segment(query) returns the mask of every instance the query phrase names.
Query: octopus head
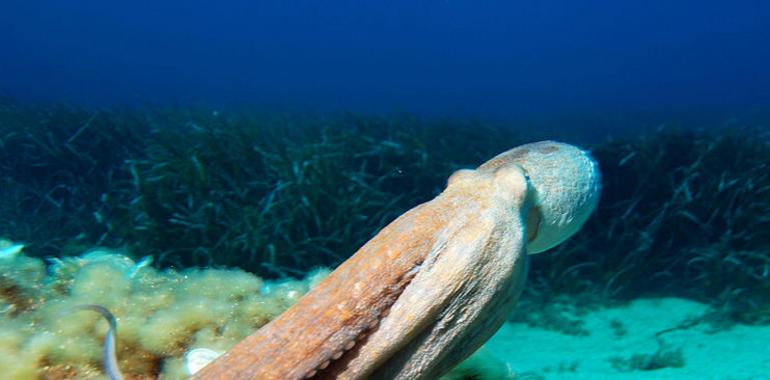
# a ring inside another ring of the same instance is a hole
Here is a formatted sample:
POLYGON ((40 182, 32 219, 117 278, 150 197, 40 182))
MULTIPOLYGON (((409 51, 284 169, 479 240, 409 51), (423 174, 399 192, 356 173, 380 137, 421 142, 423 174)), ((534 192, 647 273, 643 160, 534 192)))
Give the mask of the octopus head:
POLYGON ((542 141, 517 147, 499 155, 480 166, 479 171, 491 170, 496 171, 511 164, 520 166, 528 177, 533 191, 533 205, 527 212, 527 252, 531 254, 542 252, 558 245, 579 230, 597 206, 601 190, 601 177, 597 162, 592 157, 589 152, 568 144, 551 141, 542 141))

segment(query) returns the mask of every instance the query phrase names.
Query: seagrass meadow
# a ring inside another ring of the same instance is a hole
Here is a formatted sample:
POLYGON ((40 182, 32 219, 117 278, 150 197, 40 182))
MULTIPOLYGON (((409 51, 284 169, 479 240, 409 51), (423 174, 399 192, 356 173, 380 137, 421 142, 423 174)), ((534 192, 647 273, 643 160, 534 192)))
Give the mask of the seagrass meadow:
MULTIPOLYGON (((689 323, 717 329, 770 324, 770 130, 762 121, 716 125, 666 125, 599 139, 565 131, 556 136, 547 129, 497 123, 423 119, 409 115, 375 116, 357 115, 315 116, 299 114, 215 110, 207 107, 173 108, 91 109, 64 105, 23 105, 7 99, 0 104, 0 237, 23 244, 23 251, 0 260, 0 359, 35 351, 18 368, 18 378, 99 377, 100 340, 106 330, 94 316, 67 328, 68 317, 57 317, 65 305, 96 302, 111 308, 124 328, 120 361, 129 378, 181 377, 180 357, 189 349, 202 345, 222 351, 278 314, 316 282, 397 216, 440 193, 452 171, 473 166, 516 145, 547 138, 560 139, 589 148, 602 169, 603 195, 596 213, 576 236, 551 251, 533 256, 526 290, 509 322, 577 336, 591 333, 580 316, 608 306, 630 306, 638 299, 674 297, 706 305, 689 323), (145 326, 183 326, 168 341, 155 340, 145 326), (205 291, 218 281, 232 281, 224 301, 205 291), (81 353, 64 350, 55 343, 62 328, 69 344, 81 353), (96 274, 95 264, 119 274, 109 278, 96 274), (218 310, 237 321, 203 311, 218 310), (135 306, 150 303, 157 308, 149 311, 135 306)), ((663 345, 651 354, 609 360, 614 367, 623 373, 685 366, 682 352, 663 345)), ((500 378, 507 375, 481 353, 450 374, 456 378, 500 378)), ((522 378, 549 378, 547 372, 528 372, 522 378)), ((611 324, 618 335, 624 334, 622 322, 611 324)), ((571 372, 569 363, 550 372, 571 372)))

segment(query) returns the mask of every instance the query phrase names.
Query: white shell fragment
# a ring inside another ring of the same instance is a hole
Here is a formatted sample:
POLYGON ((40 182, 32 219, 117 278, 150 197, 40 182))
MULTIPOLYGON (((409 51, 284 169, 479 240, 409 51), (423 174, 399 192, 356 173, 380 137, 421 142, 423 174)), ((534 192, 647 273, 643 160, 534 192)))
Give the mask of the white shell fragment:
POLYGON ((185 353, 184 358, 184 363, 185 369, 188 375, 193 375, 199 371, 211 362, 223 354, 224 353, 205 348, 196 348, 185 353))

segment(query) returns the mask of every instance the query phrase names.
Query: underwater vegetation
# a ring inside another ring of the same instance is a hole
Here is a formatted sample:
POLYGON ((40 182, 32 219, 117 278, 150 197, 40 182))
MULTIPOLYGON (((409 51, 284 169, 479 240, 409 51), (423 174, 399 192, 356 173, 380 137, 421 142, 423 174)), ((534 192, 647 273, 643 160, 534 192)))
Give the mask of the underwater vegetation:
MULTIPOLYGON (((197 346, 223 350, 291 305, 283 294, 262 292, 267 284, 305 291, 315 268, 336 266, 399 214, 437 195, 454 169, 471 167, 512 146, 548 137, 521 127, 447 121, 424 121, 411 116, 373 117, 347 115, 331 118, 204 109, 93 110, 69 106, 27 106, 4 100, 0 106, 0 236, 10 239, 0 249, 9 259, 0 259, 0 330, 3 353, 28 352, 13 363, 19 371, 51 371, 61 377, 78 373, 99 373, 100 344, 108 325, 95 312, 66 310, 78 304, 103 304, 119 318, 119 356, 125 372, 135 374, 182 373, 181 354, 197 346), (151 320, 180 327, 177 335, 153 339, 143 335, 141 326, 151 320), (195 302, 208 302, 204 283, 233 284, 232 302, 214 299, 204 307, 195 302), (110 247, 111 260, 91 262, 98 246, 110 247), (79 349, 63 351, 52 335, 55 330, 79 349), (231 327, 220 316, 203 313, 214 309, 236 318, 231 327), (93 267, 114 277, 100 277, 93 267), (304 280, 278 280, 289 276, 304 280)), ((647 295, 676 295, 711 303, 715 322, 770 323, 770 134, 763 125, 728 125, 703 130, 661 128, 626 137, 586 143, 599 163, 603 174, 603 193, 598 209, 577 236, 546 254, 534 256, 525 293, 511 318, 581 335, 583 328, 558 308, 564 298, 585 303, 616 302, 647 295)), ((634 369, 641 358, 621 358, 620 366, 634 369)))
MULTIPOLYGON (((540 137, 521 128, 450 122, 424 122, 409 116, 383 118, 348 115, 334 119, 235 112, 228 114, 203 109, 123 110, 90 110, 65 106, 22 106, 6 100, 0 107, 0 210, 3 216, 0 229, 5 236, 25 243, 27 255, 42 257, 78 254, 96 245, 123 247, 136 257, 151 256, 160 267, 235 266, 267 277, 300 276, 315 266, 333 266, 344 260, 382 227, 409 208, 438 194, 451 171, 472 165, 511 146, 540 137)), ((602 202, 579 236, 546 255, 535 256, 530 288, 546 283, 550 294, 600 289, 605 295, 629 297, 653 291, 668 291, 687 296, 722 300, 723 307, 751 308, 762 304, 770 286, 770 136, 760 128, 723 127, 705 130, 662 128, 627 138, 596 142, 590 147, 604 172, 602 202)))
POLYGON ((32 108, 10 104, 2 107, 0 122, 0 175, 4 183, 4 231, 18 241, 28 242, 27 253, 42 257, 81 252, 96 243, 112 246, 129 246, 131 251, 153 256, 160 266, 232 265, 268 276, 300 275, 310 267, 340 263, 385 224, 409 208, 443 190, 447 174, 469 162, 480 162, 492 152, 507 150, 518 139, 508 136, 488 140, 484 138, 489 127, 457 125, 424 125, 414 118, 383 119, 349 116, 339 120, 291 118, 282 115, 264 116, 241 113, 228 115, 192 110, 169 110, 129 113, 94 111, 68 107, 32 108), (477 146, 488 145, 483 150, 458 149, 463 141, 478 141, 477 146))

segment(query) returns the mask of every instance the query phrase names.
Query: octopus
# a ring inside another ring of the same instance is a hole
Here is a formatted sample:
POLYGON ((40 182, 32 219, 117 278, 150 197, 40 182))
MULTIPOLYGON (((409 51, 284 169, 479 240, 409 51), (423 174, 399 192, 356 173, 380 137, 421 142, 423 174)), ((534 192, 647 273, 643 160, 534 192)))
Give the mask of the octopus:
POLYGON ((601 182, 598 166, 589 153, 571 145, 550 141, 542 141, 521 146, 502 153, 475 169, 460 170, 451 175, 444 191, 433 199, 415 207, 394 220, 292 307, 192 376, 199 380, 248 379, 436 379, 478 349, 504 322, 522 292, 528 270, 529 255, 542 252, 559 244, 578 231, 598 204, 601 182))

